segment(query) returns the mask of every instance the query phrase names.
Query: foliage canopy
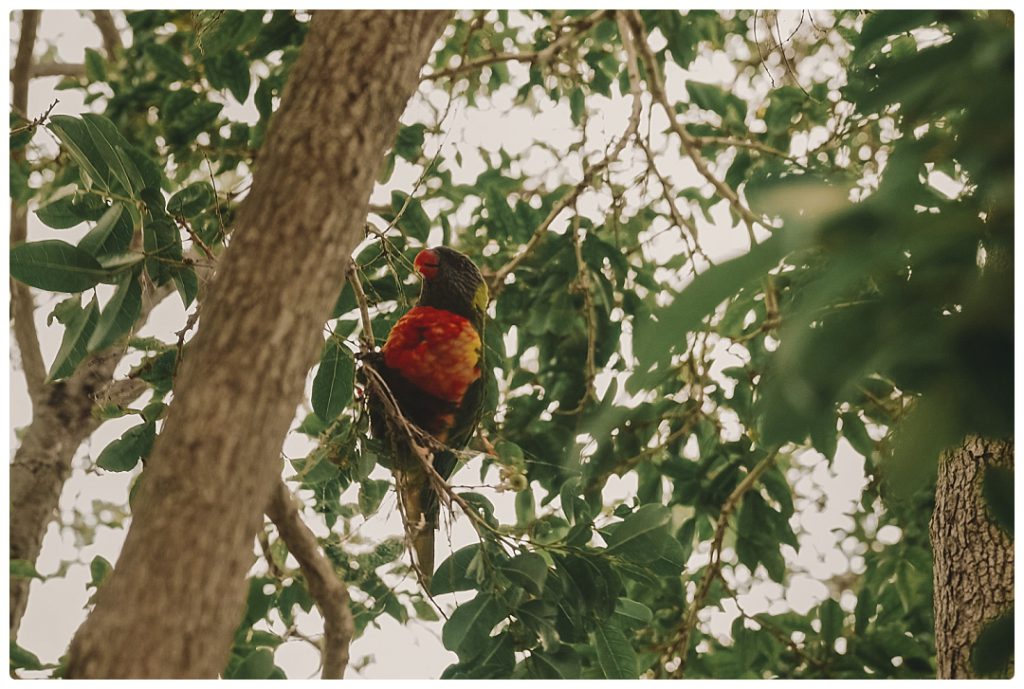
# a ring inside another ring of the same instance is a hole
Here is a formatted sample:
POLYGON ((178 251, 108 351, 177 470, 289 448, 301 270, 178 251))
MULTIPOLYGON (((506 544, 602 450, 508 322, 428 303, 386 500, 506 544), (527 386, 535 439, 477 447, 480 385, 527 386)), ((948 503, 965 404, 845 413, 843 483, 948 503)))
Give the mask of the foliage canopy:
MULTIPOLYGON (((934 677, 931 558, 927 526, 937 456, 968 434, 1012 435, 1012 272, 1002 265, 1012 253, 1012 17, 1001 12, 821 12, 793 17, 751 11, 493 12, 457 15, 433 55, 378 180, 388 202, 372 205, 366 240, 353 257, 378 343, 418 294, 411 258, 426 244, 444 242, 472 255, 494 283, 486 356, 492 365, 481 442, 466 457, 486 488, 463 490, 478 538, 442 559, 429 592, 447 613, 440 639, 457 657, 443 677, 934 677), (763 582, 790 583, 819 491, 796 488, 822 464, 831 465, 843 440, 863 457, 867 481, 832 547, 849 557, 845 571, 826 582, 829 594, 804 616, 781 603, 747 614, 738 598, 763 582), (524 147, 509 146, 498 131, 483 149, 449 139, 449 117, 502 107, 536 116, 556 108, 572 138, 554 143, 540 132, 524 147), (713 629, 702 610, 719 607, 735 617, 730 629, 713 629), (711 251, 716 235, 731 237, 732 249, 711 251), (902 532, 894 543, 878 539, 889 524, 902 532), (697 79, 723 61, 717 80, 697 79)), ((94 465, 106 472, 139 472, 168 407, 176 365, 188 344, 137 337, 144 293, 174 288, 186 309, 194 310, 233 226, 267 128, 307 29, 307 18, 290 11, 127 12, 131 42, 114 59, 87 50, 84 76, 63 78, 56 89, 82 92, 92 112, 48 117, 44 126, 12 113, 11 195, 55 231, 87 225, 77 242, 50 237, 12 248, 11 275, 37 289, 69 295, 52 310, 65 331, 48 379, 65 379, 88 357, 114 346, 139 353, 134 371, 153 391, 140 408, 102 407, 105 418, 137 414, 139 422, 97 454, 94 465), (55 156, 40 144, 44 127, 61 144, 55 156)), ((399 537, 369 543, 357 534, 362 521, 377 518, 391 485, 354 384, 360 322, 356 291, 345 287, 327 325, 323 360, 312 379, 311 412, 293 431, 311 439, 308 455, 285 462, 290 482, 330 531, 320 544, 352 591, 357 634, 383 616, 440 620, 430 598, 413 584, 399 537)), ((224 677, 283 677, 273 654, 312 599, 270 530, 224 677)), ((1005 478, 985 492, 997 517, 1013 509, 1005 478)), ((11 667, 41 670, 39 659, 19 647, 11 667)), ((95 586, 110 566, 94 562, 95 586)))

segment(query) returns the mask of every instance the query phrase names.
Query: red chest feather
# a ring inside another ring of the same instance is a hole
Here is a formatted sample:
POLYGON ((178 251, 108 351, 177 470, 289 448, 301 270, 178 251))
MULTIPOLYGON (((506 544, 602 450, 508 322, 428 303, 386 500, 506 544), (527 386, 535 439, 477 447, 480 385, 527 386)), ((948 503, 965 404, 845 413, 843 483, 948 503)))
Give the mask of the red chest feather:
POLYGON ((452 312, 418 305, 406 313, 393 327, 382 349, 387 367, 397 370, 408 380, 428 394, 458 404, 471 384, 481 376, 479 367, 481 348, 480 336, 467 319, 452 312))

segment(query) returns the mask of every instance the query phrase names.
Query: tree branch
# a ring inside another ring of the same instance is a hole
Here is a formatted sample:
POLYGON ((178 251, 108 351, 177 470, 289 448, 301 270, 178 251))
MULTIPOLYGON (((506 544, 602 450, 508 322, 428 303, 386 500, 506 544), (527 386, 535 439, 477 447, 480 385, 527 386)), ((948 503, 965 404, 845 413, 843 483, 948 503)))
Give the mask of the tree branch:
POLYGON ((697 614, 702 608, 712 583, 720 571, 720 559, 722 545, 730 517, 743 496, 775 461, 778 453, 778 449, 773 449, 748 473, 727 498, 721 508, 710 550, 710 559, 692 602, 688 608, 683 624, 677 633, 675 641, 670 643, 666 655, 670 655, 674 652, 679 657, 679 665, 671 674, 672 678, 681 679, 684 673, 688 652, 689 640, 697 622, 697 614))
MULTIPOLYGON (((581 181, 558 200, 542 223, 537 227, 522 251, 492 274, 486 275, 492 295, 496 295, 503 288, 506 277, 516 269, 536 248, 550 226, 563 210, 574 204, 579 195, 590 187, 591 180, 620 156, 627 143, 638 131, 642 109, 641 94, 639 88, 639 79, 631 79, 631 113, 625 130, 612 149, 597 163, 591 166, 585 166, 581 181)), ((636 56, 627 49, 627 66, 632 64, 636 56)), ((594 13, 591 17, 603 16, 604 11, 594 13)), ((619 21, 621 32, 625 23, 619 21)))
POLYGON ((298 506, 291 492, 283 482, 279 482, 272 496, 266 512, 277 528, 289 551, 298 562, 308 589, 324 619, 324 634, 322 645, 322 679, 341 679, 349 660, 349 647, 355 632, 355 625, 349 602, 348 588, 338 577, 333 567, 321 551, 316 537, 303 520, 298 506))
MULTIPOLYGON (((46 372, 40 349, 34 317, 35 307, 30 287, 12 279, 10 283, 11 291, 11 315, 13 319, 14 337, 17 344, 29 394, 33 400, 42 395, 46 372)), ((40 10, 23 10, 22 14, 21 31, 14 65, 11 71, 12 91, 13 109, 27 118, 28 94, 34 47, 40 16, 40 10)), ((25 207, 12 199, 10 241, 12 245, 25 241, 27 234, 27 220, 25 207)), ((24 150, 12 152, 13 163, 18 164, 24 160, 24 150)))
POLYGON ((613 10, 598 10, 571 25, 572 29, 557 37, 554 41, 540 51, 502 52, 477 58, 451 68, 443 69, 421 76, 421 81, 434 81, 444 78, 462 75, 492 64, 510 61, 544 65, 548 63, 571 42, 587 31, 604 18, 612 14, 613 10))
POLYGON ((121 37, 110 10, 92 10, 94 22, 102 36, 104 47, 108 60, 113 60, 118 52, 122 47, 121 37))
POLYGON ((688 132, 679 120, 674 109, 668 100, 662 79, 660 69, 647 42, 647 36, 642 18, 636 10, 628 10, 628 17, 637 37, 635 44, 645 65, 647 79, 652 96, 660 105, 668 118, 671 129, 679 136, 685 151, 692 161, 698 171, 730 205, 736 213, 745 223, 752 246, 757 243, 753 230, 753 225, 762 223, 740 200, 735 190, 721 180, 711 171, 707 161, 700 152, 700 143, 696 137, 688 132))

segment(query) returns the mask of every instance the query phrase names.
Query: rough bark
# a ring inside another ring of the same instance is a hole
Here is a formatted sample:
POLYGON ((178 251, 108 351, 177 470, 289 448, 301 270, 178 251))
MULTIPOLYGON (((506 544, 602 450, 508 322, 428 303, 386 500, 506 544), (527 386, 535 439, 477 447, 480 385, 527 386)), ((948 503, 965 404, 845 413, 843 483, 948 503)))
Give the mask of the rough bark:
POLYGON ((979 633, 985 625, 1012 606, 1014 558, 1012 541, 1003 530, 989 518, 980 486, 986 467, 993 466, 1013 468, 1013 442, 971 437, 960 447, 944 456, 940 466, 936 489, 936 502, 930 526, 930 532, 934 555, 934 591, 935 635, 938 678, 971 678, 971 651, 979 633))
POLYGON ((280 448, 301 397, 305 377, 322 348, 321 330, 343 281, 350 253, 359 240, 380 158, 396 133, 399 116, 418 82, 418 74, 449 13, 409 11, 317 12, 271 126, 250 193, 239 212, 235 232, 204 305, 201 326, 177 375, 175 397, 142 479, 131 527, 114 572, 97 593, 96 607, 70 644, 69 677, 214 677, 223 668, 244 603, 246 573, 252 562, 254 539, 280 472, 280 448))
MULTIPOLYGON (((46 386, 33 402, 33 419, 25 431, 10 467, 10 558, 35 563, 40 551, 46 529, 56 512, 62 488, 71 471, 72 460, 79 447, 103 422, 92 414, 95 399, 100 398, 124 405, 137 397, 148 387, 142 381, 128 380, 111 384, 112 374, 120 356, 114 353, 84 362, 72 377, 65 381, 46 386)), ((21 619, 26 609, 31 579, 10 578, 10 638, 16 638, 21 619)))

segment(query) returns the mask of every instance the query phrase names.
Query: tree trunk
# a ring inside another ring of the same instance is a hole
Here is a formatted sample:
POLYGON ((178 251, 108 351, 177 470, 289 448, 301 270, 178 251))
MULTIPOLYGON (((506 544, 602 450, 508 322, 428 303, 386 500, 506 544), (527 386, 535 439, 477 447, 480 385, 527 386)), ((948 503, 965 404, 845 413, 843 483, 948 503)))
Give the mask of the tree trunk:
POLYGON ((252 189, 239 214, 235 232, 204 305, 200 327, 175 381, 174 400, 143 475, 132 523, 115 570, 97 593, 96 607, 70 644, 69 677, 98 678, 215 677, 224 665, 244 606, 246 573, 252 563, 254 538, 281 470, 280 449, 302 394, 304 381, 322 348, 322 328, 344 279, 351 251, 361 238, 370 195, 383 153, 395 137, 399 116, 418 83, 418 74, 449 13, 410 11, 317 12, 260 155, 252 189))
POLYGON ((990 519, 981 492, 981 481, 987 466, 1013 467, 1013 442, 971 437, 960 447, 945 455, 940 465, 936 489, 936 502, 930 526, 930 532, 934 555, 934 589, 935 637, 938 677, 956 679, 973 677, 971 669, 971 651, 979 633, 988 622, 1006 612, 1013 604, 1013 543, 1009 536, 990 519))

